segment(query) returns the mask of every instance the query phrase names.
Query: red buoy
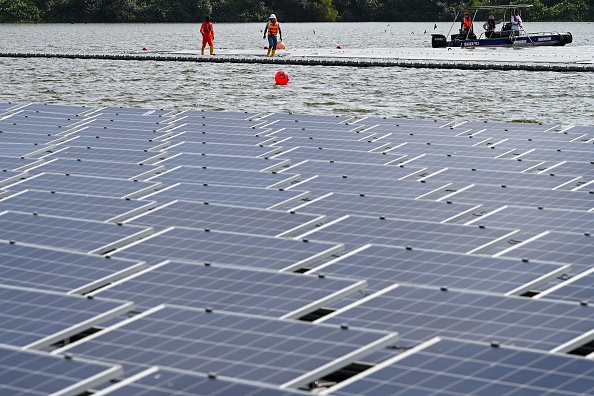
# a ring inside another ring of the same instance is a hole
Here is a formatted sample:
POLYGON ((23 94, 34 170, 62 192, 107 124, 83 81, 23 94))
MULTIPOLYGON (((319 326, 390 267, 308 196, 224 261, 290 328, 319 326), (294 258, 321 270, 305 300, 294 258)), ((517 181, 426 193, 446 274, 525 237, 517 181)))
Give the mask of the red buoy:
POLYGON ((269 48, 266 44, 263 49, 267 49, 266 50, 269 48))
POLYGON ((147 47, 143 47, 142 50, 142 51, 146 51, 149 49, 147 47))
POLYGON ((338 49, 342 49, 342 46, 341 45, 337 45, 336 49, 337 48, 338 49))
POLYGON ((277 72, 275 76, 275 81, 277 85, 287 85, 289 81, 290 77, 289 74, 285 71, 283 70, 281 70, 277 72))

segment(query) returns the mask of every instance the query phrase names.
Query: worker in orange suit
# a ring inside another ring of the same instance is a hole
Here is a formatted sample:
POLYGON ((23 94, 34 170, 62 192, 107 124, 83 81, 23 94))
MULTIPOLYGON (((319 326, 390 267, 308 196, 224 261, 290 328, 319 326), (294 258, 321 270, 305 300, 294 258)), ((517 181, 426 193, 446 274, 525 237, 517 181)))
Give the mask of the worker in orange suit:
POLYGON ((214 36, 214 27, 212 23, 209 16, 205 16, 204 21, 201 26, 200 31, 202 35, 202 42, 201 55, 203 55, 207 44, 209 45, 210 55, 214 55, 214 48, 213 44, 214 36))

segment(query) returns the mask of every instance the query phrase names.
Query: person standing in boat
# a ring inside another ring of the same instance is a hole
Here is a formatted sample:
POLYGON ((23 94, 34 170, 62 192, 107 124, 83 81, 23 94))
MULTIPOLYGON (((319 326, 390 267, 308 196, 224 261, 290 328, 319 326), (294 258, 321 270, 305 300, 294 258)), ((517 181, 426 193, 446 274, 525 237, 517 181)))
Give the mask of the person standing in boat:
POLYGON ((514 13, 511 17, 511 26, 512 34, 518 37, 520 29, 522 29, 522 20, 521 18, 519 9, 516 9, 514 13))
POLYGON ((463 19, 461 25, 460 34, 464 36, 464 38, 472 38, 476 37, 473 32, 473 21, 469 11, 465 11, 463 19))
POLYGON ((202 40, 201 55, 204 55, 205 48, 207 44, 209 45, 210 55, 214 55, 214 48, 213 44, 214 36, 214 29, 213 25, 210 21, 210 17, 205 15, 204 21, 201 26, 200 31, 202 35, 202 40))
POLYGON ((491 38, 493 35, 495 31, 496 27, 496 25, 500 23, 502 21, 496 21, 494 16, 490 15, 487 21, 483 24, 483 28, 486 30, 485 34, 487 38, 491 38))
POLYGON ((269 44, 267 54, 268 57, 272 56, 273 58, 276 54, 276 51, 279 37, 282 42, 282 34, 280 26, 278 22, 275 14, 271 14, 268 21, 264 31, 264 40, 268 35, 268 42, 269 44))

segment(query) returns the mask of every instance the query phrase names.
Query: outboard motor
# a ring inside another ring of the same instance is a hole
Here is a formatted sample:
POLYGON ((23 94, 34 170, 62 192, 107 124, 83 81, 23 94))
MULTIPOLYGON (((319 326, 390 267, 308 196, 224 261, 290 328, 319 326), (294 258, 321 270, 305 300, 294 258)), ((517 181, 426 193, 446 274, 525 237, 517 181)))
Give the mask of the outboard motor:
POLYGON ((432 46, 433 48, 437 48, 446 47, 447 45, 446 37, 444 35, 440 34, 432 34, 432 46))
POLYGON ((572 43, 573 39, 572 34, 569 32, 565 33, 561 33, 559 36, 559 43, 558 45, 562 46, 572 43))

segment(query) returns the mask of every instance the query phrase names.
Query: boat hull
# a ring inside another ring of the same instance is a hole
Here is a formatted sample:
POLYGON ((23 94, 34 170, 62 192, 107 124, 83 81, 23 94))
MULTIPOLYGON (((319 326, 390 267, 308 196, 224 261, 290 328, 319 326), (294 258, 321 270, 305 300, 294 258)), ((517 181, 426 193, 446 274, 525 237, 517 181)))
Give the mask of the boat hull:
POLYGON ((448 41, 444 35, 432 35, 432 48, 449 47, 503 47, 526 46, 562 46, 572 42, 572 36, 570 32, 565 33, 538 33, 515 36, 511 35, 507 37, 487 38, 482 37, 473 39, 458 39, 454 36, 448 41))

